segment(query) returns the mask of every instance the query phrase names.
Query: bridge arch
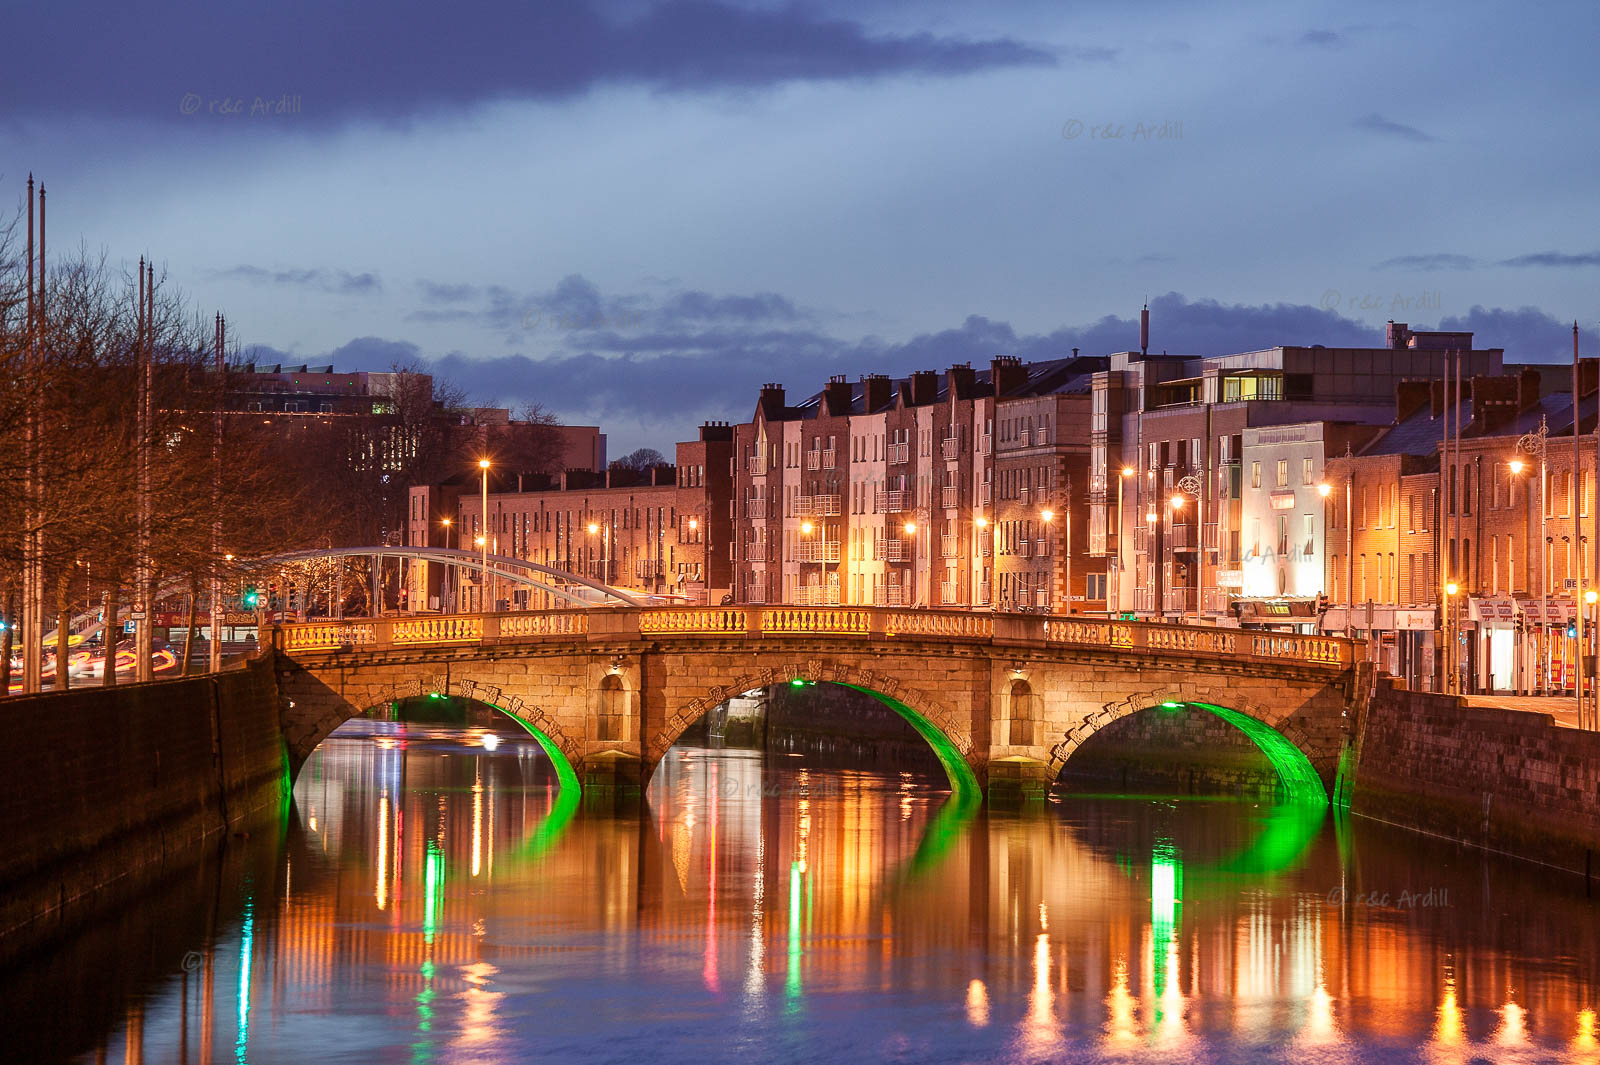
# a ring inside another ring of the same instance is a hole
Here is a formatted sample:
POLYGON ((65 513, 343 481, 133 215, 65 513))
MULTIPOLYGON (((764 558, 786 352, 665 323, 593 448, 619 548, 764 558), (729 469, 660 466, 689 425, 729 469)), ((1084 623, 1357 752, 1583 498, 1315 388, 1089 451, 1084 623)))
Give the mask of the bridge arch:
POLYGON ((1057 779, 1067 762, 1086 741, 1108 725, 1137 713, 1169 711, 1188 708, 1206 711, 1242 732, 1265 756, 1275 771, 1291 804, 1325 806, 1329 803, 1328 790, 1312 759, 1312 754, 1320 754, 1308 738, 1292 725, 1280 727, 1272 723, 1273 717, 1280 717, 1246 700, 1229 699, 1236 707, 1170 692, 1150 691, 1133 695, 1118 703, 1108 703, 1099 711, 1087 716, 1050 749, 1049 771, 1051 780, 1057 779))
POLYGON ((658 731, 649 744, 645 778, 649 778, 670 747, 696 721, 728 699, 755 690, 786 683, 797 686, 831 683, 867 694, 902 717, 927 742, 943 768, 954 796, 963 799, 981 797, 981 789, 974 763, 974 748, 970 731, 950 708, 928 692, 901 684, 897 678, 842 661, 813 659, 803 662, 788 662, 754 669, 707 689, 705 694, 688 700, 668 715, 666 726, 658 731))
MULTIPOLYGON (((535 739, 551 760, 562 791, 577 796, 580 787, 575 765, 582 747, 556 721, 537 707, 527 704, 517 695, 505 693, 497 686, 466 678, 435 676, 353 700, 339 698, 300 728, 290 730, 286 736, 291 770, 291 787, 300 770, 315 749, 342 724, 375 708, 406 699, 437 697, 450 697, 466 699, 496 710, 519 725, 535 739)), ((291 701, 288 710, 291 715, 297 707, 291 701)))

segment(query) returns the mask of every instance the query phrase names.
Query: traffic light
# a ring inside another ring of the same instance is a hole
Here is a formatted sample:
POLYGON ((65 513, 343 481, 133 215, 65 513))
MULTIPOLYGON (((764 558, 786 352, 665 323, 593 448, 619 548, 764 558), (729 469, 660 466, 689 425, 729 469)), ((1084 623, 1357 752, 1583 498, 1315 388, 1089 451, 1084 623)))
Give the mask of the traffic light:
POLYGON ((244 588, 241 597, 242 606, 247 610, 256 610, 260 602, 260 595, 255 585, 249 585, 244 588))
POLYGON ((271 610, 279 610, 279 596, 277 582, 270 582, 268 592, 268 605, 271 610))
POLYGON ((1577 634, 1576 629, 1576 620, 1567 622, 1566 634, 1567 638, 1575 638, 1577 634))

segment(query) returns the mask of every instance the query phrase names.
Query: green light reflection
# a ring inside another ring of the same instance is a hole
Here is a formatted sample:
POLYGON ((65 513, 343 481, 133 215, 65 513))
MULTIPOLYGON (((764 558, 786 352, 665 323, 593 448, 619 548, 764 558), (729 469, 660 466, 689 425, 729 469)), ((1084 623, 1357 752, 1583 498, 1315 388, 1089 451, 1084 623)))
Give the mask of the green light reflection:
POLYGON ((247 1062, 248 1025, 250 1008, 251 969, 253 946, 253 928, 254 922, 253 897, 247 895, 243 912, 240 947, 240 965, 238 991, 238 1026, 235 1048, 236 1061, 241 1065, 247 1062))
POLYGON ((959 750, 940 729, 920 713, 893 698, 868 688, 847 684, 840 685, 870 695, 905 718, 933 749, 947 775, 953 793, 970 795, 981 802, 981 791, 974 773, 959 750))
POLYGON ((791 861, 789 886, 789 912, 786 993, 790 1013, 798 1008, 802 988, 800 967, 803 953, 801 943, 801 907, 802 877, 799 861, 791 861))

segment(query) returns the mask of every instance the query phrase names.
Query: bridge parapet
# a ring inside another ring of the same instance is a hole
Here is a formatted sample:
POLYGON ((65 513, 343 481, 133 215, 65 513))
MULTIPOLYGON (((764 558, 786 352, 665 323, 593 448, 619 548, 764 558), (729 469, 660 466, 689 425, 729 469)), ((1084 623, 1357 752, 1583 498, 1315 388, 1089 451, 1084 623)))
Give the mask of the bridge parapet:
POLYGON ((567 611, 418 616, 281 625, 274 631, 275 646, 292 655, 423 647, 487 645, 513 641, 613 642, 666 637, 709 638, 824 635, 849 639, 920 640, 1024 646, 1029 644, 1222 657, 1343 671, 1354 664, 1354 644, 1340 637, 1273 633, 1094 618, 865 607, 749 607, 613 608, 567 611))

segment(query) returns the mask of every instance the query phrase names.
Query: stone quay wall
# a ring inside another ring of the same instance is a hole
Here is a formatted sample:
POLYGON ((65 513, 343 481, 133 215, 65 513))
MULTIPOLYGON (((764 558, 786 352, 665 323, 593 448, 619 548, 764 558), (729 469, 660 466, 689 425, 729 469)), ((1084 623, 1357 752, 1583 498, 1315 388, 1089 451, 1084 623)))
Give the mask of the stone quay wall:
POLYGON ((1556 725, 1547 715, 1517 710, 1469 706, 1454 696, 1407 691, 1388 678, 1364 676, 1365 697, 1356 700, 1352 813, 1584 874, 1600 874, 1600 734, 1556 725))
POLYGON ((255 826, 284 808, 289 782, 276 685, 268 658, 227 673, 106 689, 94 687, 0 700, 9 722, 8 787, 0 793, 0 823, 5 823, 9 846, 0 849, 0 955, 50 935, 76 914, 181 867, 206 853, 206 845, 255 826))

